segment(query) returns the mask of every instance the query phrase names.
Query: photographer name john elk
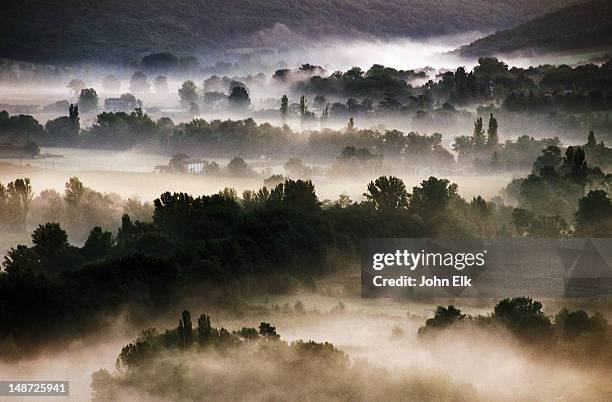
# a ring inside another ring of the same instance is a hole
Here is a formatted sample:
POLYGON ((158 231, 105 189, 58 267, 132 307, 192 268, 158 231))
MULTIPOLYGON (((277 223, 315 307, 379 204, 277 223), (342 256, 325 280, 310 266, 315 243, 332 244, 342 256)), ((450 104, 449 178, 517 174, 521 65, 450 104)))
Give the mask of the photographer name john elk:
POLYGON ((405 275, 395 278, 384 278, 381 276, 373 276, 373 285, 376 287, 472 287, 471 278, 462 275, 454 276, 451 278, 440 278, 434 275, 433 277, 421 276, 419 283, 418 279, 410 276, 405 275))

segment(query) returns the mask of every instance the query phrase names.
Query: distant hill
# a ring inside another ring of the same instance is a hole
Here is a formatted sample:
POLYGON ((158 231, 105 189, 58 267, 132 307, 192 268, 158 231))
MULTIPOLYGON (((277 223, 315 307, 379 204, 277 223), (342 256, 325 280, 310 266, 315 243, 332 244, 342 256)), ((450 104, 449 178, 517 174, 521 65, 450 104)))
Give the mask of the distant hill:
POLYGON ((485 37, 459 49, 460 54, 471 57, 478 56, 487 56, 515 52, 524 50, 543 51, 560 51, 585 50, 599 48, 612 48, 612 0, 594 0, 566 7, 562 9, 536 18, 514 28, 498 32, 492 35, 485 37))
POLYGON ((427 37, 475 30, 488 31, 507 28, 542 14, 576 2, 575 0, 367 0, 79 0, 7 0, 0 7, 0 57, 43 63, 66 63, 86 61, 121 62, 138 59, 143 55, 154 52, 172 52, 180 54, 216 49, 254 45, 261 46, 282 45, 289 40, 314 40, 327 35, 350 37, 365 35, 380 37, 427 37))

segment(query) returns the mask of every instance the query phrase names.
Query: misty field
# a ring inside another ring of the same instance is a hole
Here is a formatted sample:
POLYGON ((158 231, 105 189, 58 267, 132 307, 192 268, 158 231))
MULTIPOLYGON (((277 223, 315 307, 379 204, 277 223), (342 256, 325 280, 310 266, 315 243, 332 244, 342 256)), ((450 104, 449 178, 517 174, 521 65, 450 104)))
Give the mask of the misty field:
MULTIPOLYGON (((366 301, 353 297, 341 298, 303 294, 298 296, 257 298, 241 306, 245 310, 223 311, 194 302, 190 308, 195 311, 209 311, 213 316, 213 325, 235 330, 265 321, 273 323, 284 341, 311 340, 318 342, 330 342, 347 355, 356 372, 372 370, 371 375, 381 383, 365 381, 360 391, 376 395, 388 388, 420 400, 433 400, 442 395, 454 395, 462 400, 493 400, 497 401, 575 399, 604 400, 612 391, 609 382, 610 366, 587 368, 567 358, 538 356, 502 331, 496 334, 475 330, 445 332, 431 342, 418 339, 417 331, 433 313, 432 304, 383 300, 366 301)), ((112 373, 116 372, 115 362, 122 346, 134 339, 138 329, 119 318, 113 326, 106 329, 104 334, 76 340, 64 351, 51 350, 39 357, 0 366, 2 378, 38 379, 43 378, 70 380, 72 400, 81 400, 90 394, 91 375, 99 369, 105 369, 112 373)), ((260 381, 267 375, 278 375, 278 389, 267 387, 251 398, 258 400, 282 398, 284 384, 273 360, 256 362, 226 353, 213 352, 190 358, 186 355, 172 357, 170 365, 179 364, 192 371, 192 375, 177 381, 194 381, 192 392, 204 385, 196 385, 198 375, 214 378, 222 382, 204 386, 202 398, 207 400, 206 392, 215 392, 215 399, 231 400, 247 397, 230 381, 260 381)), ((173 384, 160 378, 150 384, 127 383, 119 386, 118 400, 165 400, 157 394, 147 394, 144 390, 164 386, 163 392, 173 396, 173 384)), ((143 327, 172 328, 176 323, 172 316, 178 315, 179 308, 155 322, 142 323, 143 327)), ((493 304, 466 302, 465 311, 471 314, 485 314, 493 304)), ((319 400, 345 400, 340 395, 326 394, 329 384, 320 384, 319 400)), ((339 371, 336 386, 349 388, 350 378, 345 385, 339 371)), ((300 399, 312 399, 306 395, 296 396, 300 399)), ((305 383, 324 381, 314 378, 305 383)), ((98 400, 106 400, 101 393, 98 400)), ((403 399, 399 394, 392 399, 403 399)), ((249 389, 245 382, 243 390, 249 389)))
MULTIPOLYGON (((44 147, 41 152, 63 157, 51 157, 43 159, 25 160, 0 159, 0 183, 11 181, 18 177, 30 177, 33 184, 33 190, 36 194, 45 189, 54 189, 61 193, 70 177, 79 177, 86 185, 104 193, 115 193, 124 198, 135 196, 147 201, 152 201, 165 191, 180 191, 192 194, 214 194, 228 187, 234 188, 240 193, 245 190, 253 190, 263 186, 262 178, 235 178, 194 175, 180 175, 154 172, 156 166, 167 164, 170 158, 165 155, 148 153, 136 150, 121 152, 90 149, 77 149, 44 147)), ((448 176, 449 179, 458 184, 462 196, 470 198, 480 195, 490 198, 499 195, 500 191, 512 178, 512 174, 506 173, 480 175, 467 172, 465 174, 448 176)), ((313 182, 316 186, 321 199, 335 200, 341 194, 349 195, 353 200, 360 200, 365 190, 363 184, 378 176, 366 173, 357 177, 313 177, 313 182)), ((436 171, 423 166, 419 169, 407 169, 406 173, 400 176, 409 186, 415 185, 436 171)), ((269 168, 270 172, 282 174, 285 160, 261 161, 246 159, 257 171, 269 168)), ((202 154, 202 158, 226 165, 230 158, 209 158, 202 154)), ((329 166, 321 165, 324 169, 329 166)))

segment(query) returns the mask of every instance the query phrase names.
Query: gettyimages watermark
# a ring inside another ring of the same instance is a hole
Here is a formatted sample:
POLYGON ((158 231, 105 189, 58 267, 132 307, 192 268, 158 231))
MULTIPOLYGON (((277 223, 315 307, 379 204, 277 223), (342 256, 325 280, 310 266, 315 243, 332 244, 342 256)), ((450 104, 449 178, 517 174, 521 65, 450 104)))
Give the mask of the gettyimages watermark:
POLYGON ((570 239, 516 238, 481 240, 430 239, 423 238, 405 238, 401 239, 368 239, 361 242, 361 297, 395 297, 424 298, 439 297, 484 298, 521 296, 566 298, 571 297, 592 297, 612 295, 612 239, 592 239, 582 238, 570 239))

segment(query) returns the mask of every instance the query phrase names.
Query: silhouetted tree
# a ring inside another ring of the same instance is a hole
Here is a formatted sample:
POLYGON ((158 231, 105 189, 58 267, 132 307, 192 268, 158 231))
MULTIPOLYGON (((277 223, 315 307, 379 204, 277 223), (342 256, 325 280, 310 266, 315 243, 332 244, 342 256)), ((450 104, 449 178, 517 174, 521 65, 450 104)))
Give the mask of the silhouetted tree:
POLYGON ((266 322, 261 322, 259 328, 259 332, 260 336, 266 340, 271 341, 280 339, 280 335, 276 333, 276 328, 268 323, 266 322))
POLYGON ((178 91, 180 99, 182 104, 186 106, 197 101, 198 98, 197 93, 197 87, 195 83, 190 80, 184 81, 181 87, 178 91))
POLYGON ((280 109, 281 117, 285 119, 288 113, 288 99, 287 95, 283 95, 281 98, 281 104, 280 109))
POLYGON ((211 325, 211 321, 210 316, 203 314, 198 318, 197 337, 197 341, 200 346, 207 345, 210 341, 212 337, 213 333, 213 329, 211 325))
POLYGON ((592 131, 593 130, 589 131, 587 144, 586 146, 590 148, 595 148, 597 144, 594 132, 592 131))
POLYGON ((83 111, 88 112, 95 111, 98 106, 98 96, 96 92, 93 88, 89 88, 85 89, 82 89, 79 96, 78 102, 79 108, 83 111))
POLYGON ((235 109, 245 109, 249 107, 251 100, 248 91, 246 87, 242 85, 235 85, 231 90, 229 97, 228 95, 228 100, 231 107, 235 109))
POLYGON ((377 209, 382 210, 389 210, 402 209, 408 207, 408 199, 409 195, 402 180, 393 176, 381 176, 374 181, 369 183, 367 187, 367 192, 362 195, 372 202, 377 209))
POLYGON ((300 98, 299 107, 299 112, 302 118, 306 117, 306 116, 308 112, 307 101, 304 95, 303 94, 300 98))
POLYGON ((179 346, 184 349, 187 349, 191 347, 193 343, 193 329, 190 315, 190 311, 184 310, 181 315, 181 316, 177 330, 179 338, 179 346))
POLYGON ((478 117, 474 124, 473 143, 476 150, 480 150, 484 148, 486 141, 485 136, 485 132, 483 126, 483 121, 481 117, 478 117))
POLYGON ((458 196, 457 192, 458 186, 446 179, 439 179, 435 177, 429 177, 428 179, 421 182, 421 186, 417 187, 413 187, 413 191, 410 200, 410 209, 412 210, 424 219, 433 219, 444 215, 450 202, 458 196))
POLYGON ((43 260, 47 260, 57 255, 61 251, 65 249, 69 246, 67 233, 60 227, 59 223, 45 223, 44 225, 40 225, 33 231, 32 236, 33 249, 38 256, 43 260))
POLYGON ((595 190, 590 192, 579 200, 578 209, 575 215, 576 221, 576 231, 581 234, 587 234, 593 236, 608 236, 612 227, 612 201, 608 198, 608 194, 603 190, 595 190))
POLYGON ((91 258, 101 258, 107 255, 107 254, 111 249, 113 245, 113 240, 112 233, 107 231, 102 230, 102 228, 96 225, 91 231, 84 245, 83 251, 91 258))
POLYGON ((542 304, 528 297, 516 297, 511 299, 507 298, 500 301, 494 308, 493 319, 497 320, 505 325, 516 335, 527 340, 537 341, 547 341, 551 325, 550 319, 546 316, 542 310, 542 304))
POLYGON ((498 128, 498 123, 492 113, 491 112, 490 116, 488 128, 487 132, 488 136, 487 143, 487 147, 491 148, 495 148, 497 147, 499 143, 498 128))

